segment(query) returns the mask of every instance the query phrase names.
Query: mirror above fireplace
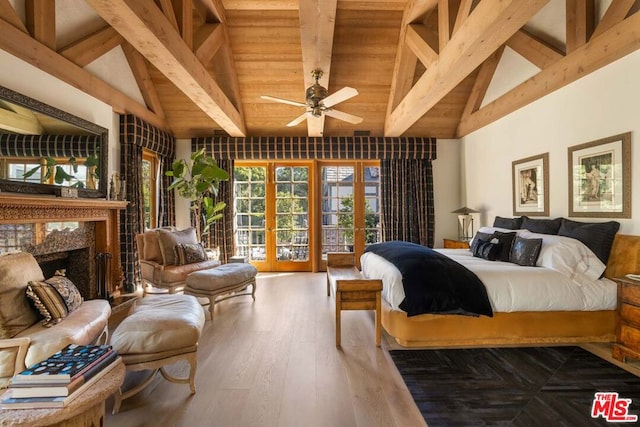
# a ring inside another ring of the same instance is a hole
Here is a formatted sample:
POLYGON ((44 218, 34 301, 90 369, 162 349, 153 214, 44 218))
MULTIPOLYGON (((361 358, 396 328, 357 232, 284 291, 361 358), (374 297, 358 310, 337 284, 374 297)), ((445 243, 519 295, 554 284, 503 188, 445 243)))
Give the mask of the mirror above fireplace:
POLYGON ((4 192, 55 195, 60 195, 62 188, 75 188, 79 197, 105 198, 107 194, 108 164, 108 130, 98 125, 21 94, 5 87, 0 86, 0 191, 4 192))

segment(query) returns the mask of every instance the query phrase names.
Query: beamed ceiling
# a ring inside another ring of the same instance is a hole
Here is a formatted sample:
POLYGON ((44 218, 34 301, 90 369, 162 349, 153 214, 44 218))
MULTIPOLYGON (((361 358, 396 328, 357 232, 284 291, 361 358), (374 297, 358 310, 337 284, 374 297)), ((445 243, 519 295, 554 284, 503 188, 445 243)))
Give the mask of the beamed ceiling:
POLYGON ((0 0, 0 48, 30 63, 112 106, 117 113, 132 113, 182 138, 213 135, 216 131, 234 136, 295 135, 351 136, 356 131, 367 131, 374 136, 425 136, 456 139, 486 125, 640 48, 639 0, 152 0, 0 0), (325 72, 320 81, 330 94, 346 86, 356 88, 360 94, 336 105, 335 109, 364 118, 360 124, 353 124, 330 117, 310 118, 291 128, 285 125, 304 112, 303 108, 262 99, 261 94, 304 103, 305 89, 313 83, 312 69, 325 72), (512 67, 519 61, 526 67, 512 67))

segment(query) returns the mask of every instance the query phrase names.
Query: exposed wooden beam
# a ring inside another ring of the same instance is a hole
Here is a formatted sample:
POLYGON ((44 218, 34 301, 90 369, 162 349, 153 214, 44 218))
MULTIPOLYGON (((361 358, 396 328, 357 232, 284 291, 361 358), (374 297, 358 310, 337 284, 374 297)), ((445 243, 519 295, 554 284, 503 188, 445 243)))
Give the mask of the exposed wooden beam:
MULTIPOLYGON (((337 0, 300 0, 299 7, 303 68, 305 89, 315 83, 312 71, 318 69, 323 71, 322 82, 324 87, 329 87, 331 67, 331 60, 335 23, 337 0)), ((312 117, 307 117, 308 136, 322 136, 324 127, 324 115, 318 118, 312 117)))
POLYGON ((501 46, 481 65, 463 112, 461 117, 463 118, 468 116, 479 109, 488 89, 504 51, 504 46, 501 46))
POLYGON ((582 46, 588 41, 593 31, 594 21, 594 0, 566 0, 566 52, 569 53, 582 46))
POLYGON ((225 0, 225 9, 228 10, 298 10, 298 0, 225 0))
POLYGON ((42 134, 44 130, 40 123, 34 115, 26 116, 0 107, 0 129, 2 129, 11 132, 23 134, 38 135, 42 134))
POLYGON ((442 99, 538 12, 550 0, 531 0, 524 4, 520 1, 512 0, 483 0, 464 23, 440 54, 437 63, 428 68, 409 92, 388 117, 385 126, 385 136, 399 136, 442 99))
POLYGON ((189 48, 193 50, 193 0, 172 0, 173 6, 178 24, 178 29, 184 41, 189 48))
POLYGON ((165 121, 136 101, 83 69, 5 21, 0 19, 0 48, 49 74, 94 97, 111 106, 115 112, 120 114, 129 113, 134 114, 144 120, 164 130, 169 130, 165 121))
POLYGON ((428 28, 420 24, 410 24, 407 29, 405 38, 407 45, 425 67, 429 67, 434 62, 438 59, 439 40, 437 35, 428 28))
POLYGON ((564 54, 555 48, 538 38, 524 30, 520 30, 513 35, 507 42, 508 46, 539 68, 543 69, 563 58, 564 54))
POLYGON ((449 4, 449 0, 438 0, 438 28, 439 46, 439 50, 442 51, 450 39, 451 34, 450 17, 449 4))
POLYGON ((110 26, 105 27, 59 50, 58 53, 80 66, 84 67, 122 43, 124 40, 121 35, 110 26))
POLYGON ((151 78, 145 58, 128 43, 124 42, 122 46, 123 51, 139 89, 148 108, 164 120, 166 117, 159 96, 151 78))
POLYGON ((172 0, 157 0, 160 8, 165 16, 176 31, 179 31, 179 26, 178 22, 173 5, 172 0))
POLYGON ((455 34, 462 24, 468 17, 470 13, 473 4, 473 0, 461 0, 461 1, 453 28, 452 35, 455 34))
POLYGON ((24 32, 28 32, 27 28, 18 15, 16 11, 12 5, 8 0, 0 0, 0 17, 15 27, 19 29, 24 32))
POLYGON ((206 24, 197 30, 194 41, 195 53, 200 62, 206 65, 211 61, 218 51, 226 42, 224 27, 222 24, 206 24))
POLYGON ((461 120, 457 134, 458 138, 465 135, 507 115, 512 112, 611 63, 640 48, 640 12, 637 12, 576 50, 519 85, 465 119, 461 120))
MULTIPOLYGON (((206 12, 206 22, 215 22, 222 23, 226 24, 225 8, 222 3, 222 0, 195 0, 195 3, 198 8, 203 8, 206 12)), ((268 2, 264 2, 265 4, 268 2)))
POLYGON ((615 0, 617 1, 612 1, 600 22, 595 29, 591 37, 596 37, 603 33, 623 20, 636 2, 636 0, 615 0))
POLYGON ((246 132, 241 112, 234 106, 195 55, 173 28, 169 22, 151 0, 87 0, 97 13, 111 25, 151 63, 200 108, 231 136, 244 136, 246 132))
POLYGON ((26 27, 34 38, 46 46, 54 50, 56 49, 55 5, 55 0, 25 0, 26 27))

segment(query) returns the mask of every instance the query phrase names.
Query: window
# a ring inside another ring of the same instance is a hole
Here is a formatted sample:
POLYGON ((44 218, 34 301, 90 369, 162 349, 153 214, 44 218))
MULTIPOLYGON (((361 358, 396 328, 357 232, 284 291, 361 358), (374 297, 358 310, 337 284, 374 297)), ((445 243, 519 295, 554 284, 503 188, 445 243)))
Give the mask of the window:
POLYGON ((143 150, 142 173, 142 186, 144 205, 144 225, 146 229, 156 228, 157 224, 157 187, 159 158, 154 153, 149 150, 143 150))

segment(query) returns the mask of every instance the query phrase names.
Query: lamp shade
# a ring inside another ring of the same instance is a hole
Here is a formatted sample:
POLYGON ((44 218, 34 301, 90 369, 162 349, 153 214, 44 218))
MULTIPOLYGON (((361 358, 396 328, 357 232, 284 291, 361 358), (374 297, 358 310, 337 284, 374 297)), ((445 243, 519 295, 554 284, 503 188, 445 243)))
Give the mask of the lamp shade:
POLYGON ((458 209, 453 211, 452 212, 452 213, 465 215, 473 213, 479 213, 479 211, 466 207, 462 207, 458 209))

